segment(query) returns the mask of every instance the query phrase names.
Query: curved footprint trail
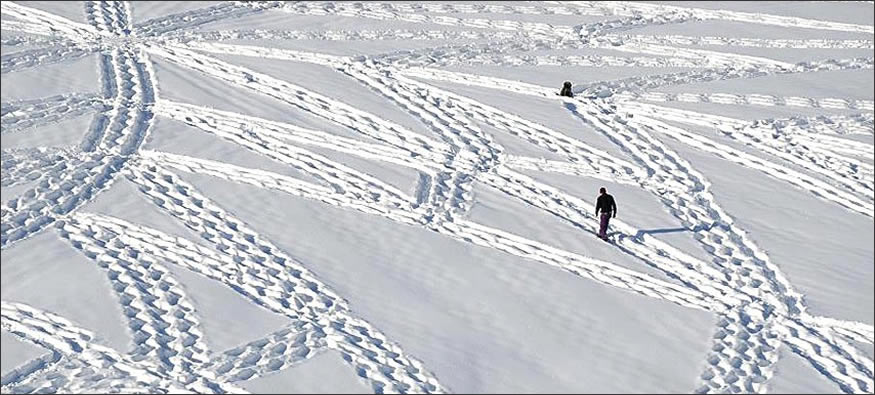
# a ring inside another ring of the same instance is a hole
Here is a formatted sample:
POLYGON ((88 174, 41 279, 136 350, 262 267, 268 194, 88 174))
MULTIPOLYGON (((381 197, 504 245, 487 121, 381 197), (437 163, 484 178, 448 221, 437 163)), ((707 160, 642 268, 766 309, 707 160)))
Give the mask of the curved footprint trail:
MULTIPOLYGON (((731 220, 714 205, 705 180, 700 174, 691 172, 689 164, 641 130, 643 122, 614 118, 612 110, 594 104, 579 110, 577 104, 567 103, 567 107, 576 115, 604 134, 630 154, 640 163, 648 169, 654 185, 678 185, 673 187, 656 190, 643 186, 659 197, 662 202, 670 207, 670 212, 681 220, 683 226, 690 227, 702 221, 712 221, 718 225, 710 230, 710 238, 697 233, 693 236, 708 247, 709 252, 715 255, 713 262, 730 278, 730 285, 762 298, 760 287, 769 285, 770 281, 766 274, 759 273, 757 267, 766 261, 757 262, 752 259, 763 259, 755 256, 746 256, 741 251, 757 251, 743 241, 745 236, 733 229, 731 220)), ((723 314, 719 326, 723 327, 730 326, 734 333, 744 333, 746 337, 736 341, 749 348, 754 348, 753 357, 741 358, 734 352, 737 348, 718 347, 723 343, 715 343, 715 353, 708 358, 713 367, 702 376, 706 386, 713 390, 736 392, 757 390, 760 382, 764 382, 769 376, 768 365, 762 367, 760 361, 778 359, 770 354, 775 352, 774 341, 768 342, 775 337, 769 333, 764 321, 774 308, 782 315, 790 308, 794 308, 796 296, 790 295, 790 306, 785 305, 785 300, 770 300, 769 306, 755 301, 753 309, 758 310, 760 316, 750 319, 758 325, 751 330, 741 325, 740 314, 749 315, 752 308, 736 308, 737 313, 723 314), (723 358, 740 358, 732 366, 722 365, 723 358)), ((716 338, 722 341, 725 336, 723 329, 719 329, 716 338)))
POLYGON ((342 72, 390 99, 426 124, 448 144, 453 155, 444 165, 453 170, 429 174, 430 182, 427 198, 423 199, 428 211, 423 218, 431 224, 437 221, 451 220, 464 214, 471 206, 470 199, 473 194, 473 182, 479 172, 486 171, 495 165, 504 150, 476 128, 473 133, 468 130, 476 127, 459 112, 432 104, 436 102, 446 101, 447 97, 435 93, 422 84, 386 71, 380 72, 374 65, 348 64, 337 68, 342 72))
MULTIPOLYGON (((761 300, 731 310, 721 317, 720 328, 715 335, 715 343, 708 361, 711 365, 702 376, 705 383, 699 391, 758 391, 771 374, 776 345, 780 340, 792 345, 798 342, 813 344, 815 350, 832 348, 835 344, 800 332, 785 332, 795 324, 807 330, 806 324, 796 323, 793 319, 805 310, 801 294, 795 291, 780 271, 716 203, 709 190, 709 185, 702 175, 693 170, 689 163, 646 133, 660 122, 644 117, 622 118, 602 103, 585 103, 584 112, 579 111, 573 103, 567 105, 571 111, 607 135, 645 166, 654 170, 653 176, 674 178, 683 184, 688 180, 693 182, 694 188, 654 191, 684 226, 690 226, 703 219, 710 219, 719 225, 707 234, 695 233, 694 237, 714 256, 712 262, 729 276, 732 285, 742 292, 756 294, 761 300), (610 137, 613 133, 620 135, 623 139, 610 137)), ((861 356, 841 354, 827 363, 808 352, 810 361, 828 370, 828 374, 841 386, 863 392, 872 387, 871 368, 860 365, 861 356), (836 359, 841 368, 833 368, 836 359)))
MULTIPOLYGON (((832 140, 807 138, 808 143, 802 142, 794 133, 788 133, 782 128, 764 128, 738 120, 667 108, 631 103, 627 107, 631 113, 639 116, 665 119, 685 123, 714 127, 722 134, 817 174, 833 183, 838 189, 817 179, 788 168, 778 170, 768 162, 724 145, 661 123, 654 130, 686 143, 714 153, 721 157, 750 167, 759 169, 776 178, 782 179, 813 192, 817 196, 837 203, 855 212, 874 217, 872 203, 875 198, 872 181, 875 171, 870 164, 838 152, 855 148, 870 149, 866 145, 832 140)), ((869 153, 863 150, 862 155, 869 153)))
POLYGON ((58 360, 19 383, 13 382, 3 384, 3 392, 56 392, 62 390, 74 392, 122 392, 135 391, 190 393, 181 385, 165 378, 152 366, 134 361, 110 348, 97 344, 93 333, 79 327, 62 317, 23 304, 4 301, 0 307, 0 327, 17 337, 45 348, 60 356, 58 360), (75 380, 67 380, 75 376, 75 380))
MULTIPOLYGON (((779 145, 779 149, 790 149, 792 160, 819 173, 829 179, 836 179, 841 183, 849 179, 859 184, 854 193, 838 190, 823 181, 783 165, 760 158, 683 129, 661 123, 653 130, 722 158, 760 171, 812 193, 818 197, 838 204, 854 211, 871 217, 873 210, 867 195, 872 187, 867 182, 865 174, 869 173, 872 166, 852 157, 866 154, 872 147, 863 144, 826 138, 811 143, 813 151, 804 147, 796 148, 789 144, 779 145), (835 157, 834 162, 844 163, 844 174, 824 170, 824 166, 833 166, 826 160, 819 160, 820 166, 800 161, 798 157, 806 155, 807 150, 817 157, 835 157), (852 152, 851 158, 847 158, 847 150, 852 152)), ((552 89, 501 79, 455 72, 439 71, 432 69, 409 69, 402 71, 407 75, 508 91, 547 98, 555 98, 552 89)), ((650 109, 657 107, 638 103, 627 103, 622 101, 612 106, 620 105, 625 113, 635 113, 662 118, 669 117, 673 120, 710 126, 718 125, 722 128, 731 126, 740 128, 752 125, 745 122, 724 117, 718 117, 687 111, 666 108, 659 111, 641 111, 645 108, 650 109), (670 114, 683 113, 681 117, 670 114)), ((864 134, 870 133, 871 116, 860 115, 849 119, 838 117, 836 121, 820 120, 813 123, 801 118, 794 122, 802 126, 798 129, 819 131, 823 130, 827 133, 847 133, 847 124, 864 134)), ((755 146, 773 150, 780 158, 788 155, 767 146, 763 139, 750 140, 755 146)), ((506 119, 494 116, 483 120, 493 125, 496 119, 506 119)), ((783 120, 771 122, 783 129, 783 120)), ((554 146, 544 146, 554 152, 558 152, 554 146)), ((515 135, 519 135, 518 130, 506 130, 515 135)), ((475 101, 471 106, 480 106, 475 101)), ((616 111, 613 107, 608 111, 616 111)))
POLYGON ((337 192, 367 202, 376 202, 388 208, 410 206, 414 203, 402 192, 371 176, 366 175, 319 155, 284 142, 275 135, 263 133, 261 129, 242 121, 229 121, 227 114, 217 117, 204 111, 199 114, 189 106, 166 104, 166 106, 174 106, 183 112, 179 115, 171 116, 172 119, 178 119, 207 132, 214 133, 220 137, 281 162, 323 181, 337 192))
POLYGON ((228 381, 242 381, 272 373, 284 369, 292 367, 309 359, 328 348, 326 339, 328 335, 318 327, 305 321, 295 321, 294 323, 261 339, 256 340, 224 352, 214 357, 200 367, 220 377, 226 377, 228 381))
MULTIPOLYGON (((207 255, 217 261, 213 266, 236 272, 235 276, 223 276, 217 279, 227 281, 236 291, 245 293, 264 307, 293 319, 309 321, 328 334, 327 342, 333 347, 342 351, 345 360, 355 367, 358 375, 369 381, 375 391, 402 392, 445 392, 433 376, 425 370, 421 363, 404 355, 400 348, 390 343, 382 334, 367 323, 351 315, 345 301, 331 291, 306 269, 271 243, 260 236, 174 175, 161 169, 158 164, 147 161, 131 169, 128 178, 139 186, 140 190, 159 206, 182 223, 199 234, 217 250, 209 251, 187 242, 184 250, 176 254, 171 248, 168 252, 183 256, 164 258, 179 263, 182 257, 189 263, 193 256, 207 255)), ((188 263, 190 269, 200 272, 204 271, 188 263)))
POLYGON ((69 240, 71 245, 104 269, 123 309, 135 347, 127 356, 138 361, 146 360, 157 361, 158 369, 164 376, 185 384, 190 390, 198 392, 239 392, 240 390, 217 382, 212 378, 203 376, 199 367, 209 358, 203 332, 200 328, 199 319, 183 288, 168 270, 156 260, 124 242, 119 230, 100 226, 86 216, 78 213, 58 223, 57 227, 62 238, 69 240))
MULTIPOLYGON (((519 174, 493 166, 487 167, 490 171, 479 177, 488 184, 509 195, 520 198, 526 202, 537 206, 539 205, 532 202, 546 195, 552 195, 554 200, 563 194, 555 190, 548 192, 543 189, 531 189, 534 188, 542 188, 545 186, 540 185, 532 180, 519 174), (521 187, 537 192, 531 195, 520 195, 521 187)), ((469 134, 475 137, 466 139, 473 142, 477 135, 483 136, 484 141, 490 141, 489 135, 484 135, 479 129, 466 119, 467 114, 475 113, 486 109, 481 106, 471 106, 471 101, 453 94, 413 81, 408 80, 406 86, 420 86, 417 92, 431 92, 444 95, 443 102, 454 103, 462 108, 462 112, 455 115, 447 109, 453 107, 447 106, 435 107, 432 113, 445 120, 438 124, 449 125, 458 125, 469 131, 454 131, 462 135, 469 134)), ((648 262, 654 260, 658 260, 659 252, 665 255, 665 251, 648 251, 651 247, 642 247, 637 255, 632 253, 648 262)), ((508 114, 494 114, 496 115, 486 116, 481 115, 476 118, 491 119, 514 119, 508 114)), ((574 209, 576 218, 587 217, 588 215, 587 211, 579 208, 583 205, 578 203, 578 206, 574 209)), ((711 297, 720 300, 725 294, 715 290, 711 297)), ((551 202, 539 207, 550 212, 550 207, 555 207, 555 203, 551 202)), ((578 143, 578 148, 595 153, 596 152, 582 143, 578 143)), ((603 153, 599 153, 607 163, 617 161, 603 153)), ((712 287, 699 283, 700 288, 712 291, 712 287)), ((542 129, 536 133, 540 134, 547 133, 556 133, 554 132, 546 132, 547 128, 539 127, 542 129)), ((578 226, 586 226, 580 224, 592 222, 579 220, 576 222, 572 220, 578 226)), ((435 100, 429 100, 426 96, 419 100, 427 99, 422 103, 439 102, 435 100)), ((573 139, 563 138, 561 142, 575 141, 573 139)), ((676 256, 686 256, 675 251, 676 256)), ((626 171, 633 171, 626 165, 626 171)), ((499 150, 498 157, 502 156, 499 150)), ((491 111, 499 111, 490 108, 491 111)), ((565 213, 556 215, 563 216, 565 213)), ((490 166, 487 162, 485 165, 490 166)), ((476 176, 475 172, 472 177, 476 176)))
MULTIPOLYGON (((455 110, 455 106, 438 106, 430 103, 457 103, 461 101, 460 97, 424 84, 401 77, 396 77, 399 82, 393 81, 391 72, 386 72, 376 75, 361 71, 355 72, 345 69, 344 72, 368 85, 394 100, 434 129, 457 147, 472 151, 485 161, 478 164, 476 168, 457 168, 456 172, 465 174, 464 180, 472 180, 483 172, 496 172, 502 156, 502 149, 470 121, 464 111, 455 110), (482 158, 483 151, 487 149, 488 157, 482 158), (374 83, 382 79, 383 83, 374 83), (460 136, 461 142, 454 136, 460 136)), ((593 262, 591 268, 577 266, 576 261, 581 259, 571 254, 557 251, 553 248, 539 245, 512 235, 483 227, 457 218, 461 214, 454 209, 465 209, 464 201, 450 201, 447 220, 428 225, 442 233, 461 237, 475 243, 506 251, 511 245, 505 244, 504 239, 518 244, 511 253, 560 267, 587 278, 591 278, 647 295, 660 297, 685 305, 689 305, 683 296, 679 297, 673 295, 677 290, 670 286, 665 289, 620 285, 626 282, 625 278, 628 274, 621 269, 605 267, 589 258, 582 261, 593 262), (557 254, 556 259, 564 263, 559 265, 550 259, 546 260, 526 253, 533 248, 545 251, 539 255, 557 254)), ((467 193, 465 184, 454 187, 463 192, 451 192, 451 195, 465 197, 467 193)), ((489 180, 490 176, 485 174, 478 177, 489 180)), ((432 202, 437 206, 439 202, 432 202)))
POLYGON ((726 136, 817 174, 838 186, 840 191, 857 204, 854 208, 873 217, 872 211, 864 209, 875 201, 875 170, 870 164, 854 158, 853 156, 867 157, 872 155, 871 146, 849 140, 830 138, 826 136, 808 136, 802 128, 783 127, 784 122, 770 122, 760 126, 758 121, 753 124, 735 119, 664 107, 632 103, 626 106, 630 112, 640 116, 648 116, 683 123, 712 127, 722 135, 726 136))
MULTIPOLYGON (((101 55, 101 81, 106 101, 111 109, 98 116, 82 145, 83 154, 74 162, 75 166, 59 163, 36 180, 37 185, 24 194, 5 203, 0 210, 2 214, 2 227, 0 231, 0 247, 5 248, 42 230, 60 216, 70 213, 110 185, 116 174, 144 140, 150 128, 153 114, 148 107, 154 100, 154 77, 144 53, 128 49, 115 49, 109 54, 101 55)), ((122 32, 128 22, 117 19, 117 13, 113 12, 112 24, 94 30, 105 34, 122 32)), ((103 12, 111 12, 107 7, 98 7, 103 12)), ((120 3, 113 3, 115 8, 124 6, 120 3)))

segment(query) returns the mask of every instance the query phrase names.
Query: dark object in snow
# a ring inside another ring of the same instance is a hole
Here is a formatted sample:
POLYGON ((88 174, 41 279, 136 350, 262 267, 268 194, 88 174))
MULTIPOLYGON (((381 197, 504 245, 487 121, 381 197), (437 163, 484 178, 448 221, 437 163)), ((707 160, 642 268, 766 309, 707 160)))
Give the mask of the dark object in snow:
POLYGON ((561 90, 559 94, 561 96, 573 97, 573 94, 571 90, 573 84, 569 81, 565 81, 561 90))
POLYGON ((606 233, 610 218, 613 217, 615 218, 617 209, 614 199, 611 195, 606 193, 606 188, 602 187, 599 189, 600 194, 597 200, 596 209, 595 208, 597 217, 601 211, 599 232, 598 236, 603 239, 606 239, 606 233))

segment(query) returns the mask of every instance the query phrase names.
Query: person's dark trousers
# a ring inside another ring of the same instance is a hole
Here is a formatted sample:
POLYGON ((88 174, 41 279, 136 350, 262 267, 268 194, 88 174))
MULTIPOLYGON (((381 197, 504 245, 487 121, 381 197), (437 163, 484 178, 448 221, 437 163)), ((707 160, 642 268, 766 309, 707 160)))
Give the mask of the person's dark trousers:
POLYGON ((600 227, 598 236, 603 239, 607 238, 606 237, 606 232, 608 227, 611 214, 610 212, 602 212, 600 218, 600 227))

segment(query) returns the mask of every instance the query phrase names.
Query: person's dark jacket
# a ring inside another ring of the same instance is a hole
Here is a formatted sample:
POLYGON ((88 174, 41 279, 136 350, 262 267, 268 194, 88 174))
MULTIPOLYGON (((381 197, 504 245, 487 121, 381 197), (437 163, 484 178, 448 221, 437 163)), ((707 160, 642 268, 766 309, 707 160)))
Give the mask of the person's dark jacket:
POLYGON ((613 197, 609 194, 606 193, 599 196, 597 200, 596 209, 596 214, 597 216, 601 210, 602 213, 606 213, 616 215, 617 208, 613 197))
POLYGON ((573 94, 571 90, 571 84, 565 84, 562 88, 559 94, 561 96, 573 97, 573 94))

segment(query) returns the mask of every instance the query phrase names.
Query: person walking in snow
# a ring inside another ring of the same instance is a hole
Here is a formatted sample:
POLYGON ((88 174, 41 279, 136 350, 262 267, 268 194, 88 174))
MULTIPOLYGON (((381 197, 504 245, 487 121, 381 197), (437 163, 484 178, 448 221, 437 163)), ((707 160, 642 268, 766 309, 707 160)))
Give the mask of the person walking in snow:
POLYGON ((573 84, 569 81, 565 81, 561 90, 559 94, 560 96, 573 97, 573 94, 571 90, 573 84))
POLYGON ((613 217, 615 218, 617 209, 614 198, 606 192, 606 188, 601 187, 599 191, 600 193, 599 198, 598 196, 595 211, 597 217, 601 210, 600 225, 598 237, 604 240, 607 240, 606 232, 608 227, 610 218, 613 217))

